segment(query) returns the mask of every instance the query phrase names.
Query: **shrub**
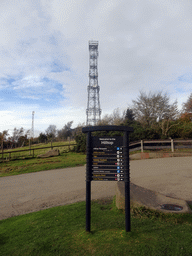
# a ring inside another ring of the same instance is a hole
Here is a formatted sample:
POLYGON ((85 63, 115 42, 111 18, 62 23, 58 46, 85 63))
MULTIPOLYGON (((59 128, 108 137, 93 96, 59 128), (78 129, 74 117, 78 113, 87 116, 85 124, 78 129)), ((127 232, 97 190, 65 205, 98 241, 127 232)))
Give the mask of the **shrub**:
POLYGON ((74 147, 74 151, 77 152, 86 152, 86 134, 80 133, 75 136, 75 140, 77 145, 74 147))

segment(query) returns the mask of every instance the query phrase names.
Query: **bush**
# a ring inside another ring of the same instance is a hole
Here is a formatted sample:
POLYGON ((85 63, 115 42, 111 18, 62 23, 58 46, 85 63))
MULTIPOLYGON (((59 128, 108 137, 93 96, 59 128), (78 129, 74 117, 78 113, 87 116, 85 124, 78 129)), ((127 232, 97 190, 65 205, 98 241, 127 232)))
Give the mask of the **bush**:
POLYGON ((80 133, 79 134, 75 136, 75 140, 77 145, 74 147, 74 151, 77 152, 84 152, 85 154, 86 150, 86 134, 80 133))

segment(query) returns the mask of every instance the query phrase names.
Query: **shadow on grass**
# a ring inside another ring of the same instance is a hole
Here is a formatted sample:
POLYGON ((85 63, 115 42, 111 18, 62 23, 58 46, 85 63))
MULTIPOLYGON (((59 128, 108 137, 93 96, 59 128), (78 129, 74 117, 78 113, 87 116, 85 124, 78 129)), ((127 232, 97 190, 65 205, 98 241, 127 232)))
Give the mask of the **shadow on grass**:
POLYGON ((0 234, 0 245, 3 245, 7 243, 9 239, 9 237, 8 236, 4 234, 0 234))

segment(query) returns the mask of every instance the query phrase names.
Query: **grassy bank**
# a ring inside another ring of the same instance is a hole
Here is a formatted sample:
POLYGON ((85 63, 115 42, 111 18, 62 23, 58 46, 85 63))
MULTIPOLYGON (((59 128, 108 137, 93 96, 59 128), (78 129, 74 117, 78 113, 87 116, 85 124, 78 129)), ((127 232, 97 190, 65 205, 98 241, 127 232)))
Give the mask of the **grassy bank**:
POLYGON ((38 212, 15 217, 0 221, 0 255, 18 255, 47 255, 119 255, 155 255, 162 256, 166 255, 183 256, 188 256, 192 255, 192 216, 189 214, 163 214, 158 212, 145 209, 144 207, 132 209, 131 218, 132 231, 127 234, 124 230, 124 226, 125 216, 123 211, 116 208, 113 200, 101 200, 99 201, 92 201, 92 206, 91 233, 85 233, 85 202, 52 208, 38 212))
POLYGON ((59 149, 61 153, 67 152, 75 147, 73 145, 77 143, 74 141, 69 141, 71 142, 65 141, 61 141, 59 142, 55 142, 51 143, 51 142, 44 144, 46 143, 43 143, 31 145, 31 147, 27 146, 13 149, 7 149, 3 151, 3 160, 2 158, 2 154, 0 154, 0 162, 2 162, 6 159, 9 160, 24 159, 28 159, 36 157, 39 155, 43 154, 52 149, 50 148, 52 147, 55 149, 59 149), (11 152, 11 154, 9 153, 7 152, 11 152))
POLYGON ((56 169, 60 168, 73 167, 83 165, 86 163, 86 157, 84 154, 72 152, 67 153, 63 152, 60 156, 51 157, 47 158, 40 158, 24 159, 4 162, 0 164, 0 177, 1 177, 20 174, 26 173, 35 172, 46 170, 56 169))

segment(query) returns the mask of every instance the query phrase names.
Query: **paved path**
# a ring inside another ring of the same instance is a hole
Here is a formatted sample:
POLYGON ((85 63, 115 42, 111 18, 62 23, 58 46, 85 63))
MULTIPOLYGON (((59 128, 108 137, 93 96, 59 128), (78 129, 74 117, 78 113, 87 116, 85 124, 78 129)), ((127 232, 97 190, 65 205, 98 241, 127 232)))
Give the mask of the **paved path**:
POLYGON ((131 182, 142 187, 158 192, 166 196, 181 199, 192 202, 192 157, 172 157, 170 158, 164 158, 141 160, 131 161, 130 168, 131 166, 131 182))
MULTIPOLYGON (((86 193, 85 172, 85 166, 81 167, 69 168, 44 171, 33 173, 23 174, 15 176, 3 177, 0 178, 0 219, 2 219, 18 215, 40 210, 54 206, 63 205, 85 200, 86 193)), ((92 187, 91 192, 92 199, 97 199, 105 197, 110 197, 115 195, 115 182, 112 181, 108 182, 104 182, 99 181, 95 182, 92 182, 91 187, 92 187)))
MULTIPOLYGON (((6 177, 0 177, 0 219, 2 219, 43 209, 54 206, 68 204, 79 201, 85 200, 85 167, 74 167, 76 168, 71 168, 52 170, 6 177)), ((144 160, 135 160, 130 162, 131 182, 135 184, 152 190, 171 197, 183 199, 188 201, 192 201, 192 157, 178 157, 176 158, 150 159, 144 160)), ((110 181, 97 181, 91 183, 92 189, 91 188, 92 199, 96 199, 114 196, 116 192, 116 182, 110 181)))

